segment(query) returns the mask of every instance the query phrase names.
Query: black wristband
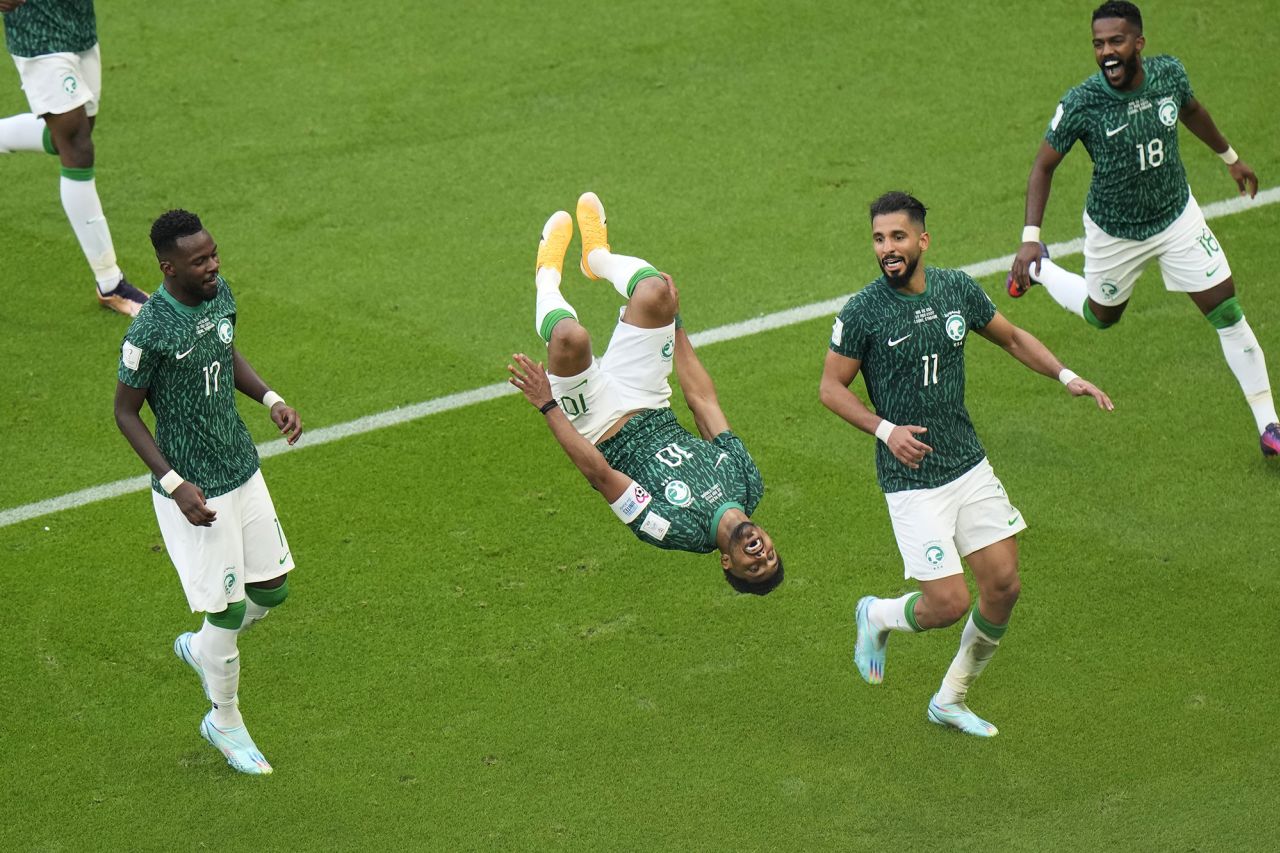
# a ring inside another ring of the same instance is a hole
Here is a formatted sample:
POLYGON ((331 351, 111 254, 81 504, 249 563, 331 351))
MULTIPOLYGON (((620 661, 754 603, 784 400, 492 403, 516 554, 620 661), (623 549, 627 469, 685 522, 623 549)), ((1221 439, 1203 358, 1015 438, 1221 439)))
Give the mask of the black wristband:
POLYGON ((540 412, 545 415, 557 406, 557 401, 553 399, 539 407, 540 412))

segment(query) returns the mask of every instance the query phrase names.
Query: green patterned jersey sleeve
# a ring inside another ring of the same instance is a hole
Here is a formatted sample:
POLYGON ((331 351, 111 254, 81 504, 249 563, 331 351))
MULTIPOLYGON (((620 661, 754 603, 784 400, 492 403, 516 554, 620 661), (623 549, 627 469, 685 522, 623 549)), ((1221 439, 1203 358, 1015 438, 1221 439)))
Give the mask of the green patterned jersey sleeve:
POLYGON ((156 372, 163 363, 164 357, 153 330, 148 327, 145 320, 141 322, 135 318, 122 342, 117 376, 120 382, 133 388, 147 389, 152 386, 156 372))
POLYGON ((764 495, 764 482, 758 467, 742 440, 731 431, 725 431, 712 440, 713 444, 731 455, 739 467, 742 477, 742 491, 739 498, 746 513, 751 516, 764 495))
POLYGON ((1169 71, 1178 105, 1180 109, 1195 97, 1186 70, 1180 60, 1172 56, 1165 57, 1169 62, 1169 71))
POLYGON ((1077 99, 1073 96, 1073 92, 1069 92, 1059 103, 1045 133, 1045 139, 1059 154, 1066 154, 1083 134, 1086 126, 1077 99))
POLYGON ((965 287, 966 314, 969 318, 971 328, 976 329, 984 328, 994 317, 997 310, 995 304, 986 293, 978 282, 966 273, 961 273, 961 279, 965 287))
POLYGON ((869 343, 867 333, 865 313, 859 310, 860 304, 859 295, 854 295, 849 300, 834 321, 829 346, 830 350, 845 357, 862 361, 866 359, 869 343))

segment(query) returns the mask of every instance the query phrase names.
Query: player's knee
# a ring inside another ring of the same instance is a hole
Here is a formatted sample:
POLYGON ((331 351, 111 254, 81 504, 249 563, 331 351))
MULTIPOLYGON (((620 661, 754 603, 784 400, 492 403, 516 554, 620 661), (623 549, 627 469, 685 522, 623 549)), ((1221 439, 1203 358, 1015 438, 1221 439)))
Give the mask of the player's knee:
POLYGON ((651 276, 640 281, 636 286, 631 297, 631 302, 643 307, 645 311, 660 315, 670 315, 673 319, 678 307, 678 298, 672 286, 663 278, 656 276, 651 276))
POLYGON ((1119 320, 1121 315, 1108 316, 1104 319, 1099 317, 1090 302, 1086 301, 1083 307, 1083 312, 1085 320, 1092 326, 1100 330, 1104 330, 1116 324, 1119 320))
POLYGON ((247 597, 256 604, 262 607, 271 608, 277 607, 288 597, 289 591, 287 576, 281 576, 278 584, 266 582, 273 585, 268 586, 263 584, 246 584, 245 588, 247 597))
POLYGON ((238 631, 243 623, 247 605, 243 599, 239 601, 228 603, 225 609, 217 613, 207 612, 204 618, 208 623, 216 627, 232 631, 238 631))
POLYGON ((971 605, 971 598, 967 588, 962 585, 956 590, 930 596, 926 596, 928 611, 932 617, 929 621, 936 624, 927 627, 944 627, 954 624, 966 615, 971 605))
POLYGON ((570 318, 566 318, 556 324, 552 330, 548 345, 568 349, 590 348, 590 337, 584 326, 570 318))
POLYGON ((1021 584, 1019 575, 1014 571, 1005 576, 1000 577, 981 591, 981 597, 992 604, 1005 609, 1010 609, 1015 605, 1020 595, 1021 584))

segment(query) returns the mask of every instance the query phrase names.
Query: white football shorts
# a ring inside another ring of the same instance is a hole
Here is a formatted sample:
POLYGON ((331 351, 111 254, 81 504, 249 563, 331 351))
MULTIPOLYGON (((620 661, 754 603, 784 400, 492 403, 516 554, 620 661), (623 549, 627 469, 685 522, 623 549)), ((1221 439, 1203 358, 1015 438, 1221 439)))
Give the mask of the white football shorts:
POLYGON ((1125 303, 1131 296, 1135 283, 1151 259, 1157 257, 1167 291, 1192 293, 1204 291, 1224 281, 1232 275, 1224 252, 1208 225, 1193 195, 1178 218, 1161 232, 1145 240, 1137 241, 1113 237, 1105 232, 1085 213, 1083 217, 1085 232, 1084 271, 1089 297, 1099 304, 1114 305, 1125 303))
POLYGON ((32 57, 13 57, 32 113, 38 116, 49 114, 65 114, 83 105, 88 116, 97 115, 101 94, 101 63, 99 45, 95 44, 91 49, 78 53, 55 53, 32 57))
POLYGON ((295 564, 261 472, 257 470, 244 484, 228 493, 209 499, 207 505, 218 514, 210 527, 191 525, 173 499, 152 490, 153 503, 165 546, 175 567, 192 612, 220 613, 228 604, 245 599, 245 584, 272 579, 293 569, 295 564))
POLYGON ((1021 513, 1010 502, 1001 483, 985 457, 975 466, 955 480, 940 487, 894 492, 885 495, 896 539, 904 561, 904 577, 923 581, 935 580, 963 572, 960 558, 1013 535, 1027 528, 1021 513))
POLYGON ((594 444, 623 415, 636 410, 669 408, 671 392, 669 378, 673 365, 675 323, 660 328, 646 329, 624 323, 620 318, 603 358, 594 359, 586 371, 570 377, 549 376, 552 390, 561 408, 579 433, 594 444))

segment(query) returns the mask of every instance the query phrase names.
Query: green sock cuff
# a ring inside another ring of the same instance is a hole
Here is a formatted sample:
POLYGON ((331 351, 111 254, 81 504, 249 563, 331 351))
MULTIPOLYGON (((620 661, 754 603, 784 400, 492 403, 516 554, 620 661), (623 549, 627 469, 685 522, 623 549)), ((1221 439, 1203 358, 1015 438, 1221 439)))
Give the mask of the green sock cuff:
POLYGON ((1222 302, 1205 315, 1206 319, 1217 329, 1221 330, 1234 325, 1245 317, 1236 297, 1232 296, 1222 302))
POLYGON ((264 588, 246 584, 246 594, 249 599, 261 607, 274 608, 283 602, 288 597, 288 582, 287 577, 279 587, 269 588, 264 588))
POLYGON ((247 606, 244 600, 228 603, 225 610, 218 613, 206 613, 205 618, 208 623, 217 627, 233 631, 238 630, 242 625, 247 606))
POLYGON ((543 319, 539 329, 539 333, 545 343, 549 343, 552 332, 556 324, 565 319, 576 319, 575 315, 571 312, 565 309, 554 309, 547 314, 543 319))
POLYGON ((47 125, 43 128, 42 135, 42 144, 45 152, 51 155, 57 155, 58 151, 54 143, 53 143, 50 131, 47 125))
POLYGON ((637 271, 630 279, 626 289, 628 299, 630 298, 639 282, 650 277, 661 277, 657 269, 651 266, 647 266, 637 271))
POLYGON ((993 640, 1000 640, 1006 632, 1008 628, 1008 624, 1000 625, 995 625, 983 617, 976 605, 971 612, 971 616, 977 628, 993 640))
POLYGON ((1115 324, 1103 321, 1096 317, 1087 299, 1083 306, 1083 315, 1086 322, 1098 329, 1104 330, 1115 324))
POLYGON ((924 630, 916 620, 915 607, 916 602, 922 597, 922 593, 914 593, 906 601, 904 607, 905 617, 912 630, 916 632, 920 632, 924 630))
POLYGON ((82 182, 90 181, 94 179, 94 167, 79 168, 62 166, 61 171, 62 176, 70 180, 82 182))

